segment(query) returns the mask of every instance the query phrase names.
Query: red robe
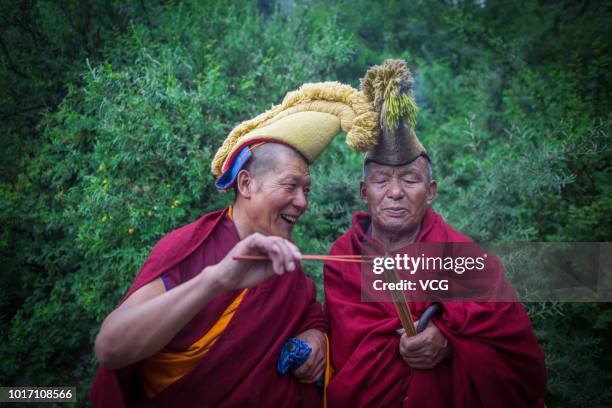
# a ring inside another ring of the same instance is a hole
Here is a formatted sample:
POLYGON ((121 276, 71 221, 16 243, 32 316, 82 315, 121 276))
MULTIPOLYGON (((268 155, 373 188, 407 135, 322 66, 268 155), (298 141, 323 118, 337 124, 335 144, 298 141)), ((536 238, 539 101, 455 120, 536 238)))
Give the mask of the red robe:
MULTIPOLYGON (((546 385, 546 371, 543 353, 538 344, 529 319, 521 303, 443 302, 445 312, 432 320, 452 346, 453 359, 445 360, 431 370, 413 370, 403 361, 399 353, 399 336, 395 331, 402 326, 394 306, 391 302, 361 302, 361 267, 357 264, 330 262, 324 265, 325 311, 331 326, 331 361, 335 372, 327 389, 328 407, 542 407, 546 385)), ((437 214, 428 208, 416 242, 472 242, 452 228, 437 214)), ((361 244, 372 219, 367 213, 356 213, 353 218, 353 226, 333 244, 330 255, 350 255, 363 253, 361 244)), ((410 302, 409 307, 416 321, 430 303, 422 302, 410 302)))
MULTIPOLYGON (((261 406, 296 407, 315 407, 321 405, 321 397, 314 385, 300 384, 292 375, 282 376, 277 373, 276 364, 282 346, 286 340, 314 327, 324 331, 327 327, 320 304, 316 300, 314 283, 300 269, 293 273, 272 277, 253 289, 249 289, 222 335, 193 370, 150 400, 143 399, 139 362, 118 371, 100 368, 91 392, 93 407, 154 406, 184 407, 261 406)), ((239 240, 235 226, 223 210, 208 214, 197 221, 170 233, 156 245, 124 299, 146 284, 163 275, 164 284, 171 288, 193 277, 206 266, 218 263, 239 240)), ((215 297, 170 341, 165 350, 182 351, 208 331, 240 291, 235 291, 215 297)))

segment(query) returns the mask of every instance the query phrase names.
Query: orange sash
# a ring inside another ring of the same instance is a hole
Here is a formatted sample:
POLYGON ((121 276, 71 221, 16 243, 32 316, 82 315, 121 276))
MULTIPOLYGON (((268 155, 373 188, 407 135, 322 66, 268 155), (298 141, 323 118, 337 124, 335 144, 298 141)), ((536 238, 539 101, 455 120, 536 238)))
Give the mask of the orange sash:
POLYGON ((186 350, 181 352, 174 352, 162 351, 150 357, 143 361, 142 373, 145 393, 149 398, 153 398, 167 387, 177 381, 196 367, 203 357, 209 351, 226 328, 230 322, 236 310, 246 294, 247 289, 244 289, 224 311, 212 328, 186 350))
MULTIPOLYGON (((220 317, 210 330, 194 343, 187 350, 180 352, 167 352, 161 351, 143 361, 142 371, 144 388, 146 395, 151 399, 156 395, 191 371, 201 360, 204 356, 212 347, 223 332, 227 327, 244 297, 248 289, 244 289, 223 312, 220 317)), ((230 205, 228 209, 228 217, 233 220, 233 206, 230 205)))
POLYGON ((333 369, 331 365, 330 346, 330 341, 328 335, 324 333, 326 342, 326 363, 324 375, 324 383, 323 388, 324 386, 323 402, 324 408, 327 408, 328 404, 327 403, 327 389, 330 379, 333 374, 333 369))

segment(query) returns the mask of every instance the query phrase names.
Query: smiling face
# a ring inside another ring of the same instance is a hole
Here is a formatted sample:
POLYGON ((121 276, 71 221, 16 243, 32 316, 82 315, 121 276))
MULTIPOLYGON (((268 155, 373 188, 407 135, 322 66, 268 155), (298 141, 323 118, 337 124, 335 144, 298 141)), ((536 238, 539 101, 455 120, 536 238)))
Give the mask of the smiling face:
POLYGON ((372 218, 372 224, 374 237, 384 243, 414 240, 418 232, 427 207, 432 203, 436 193, 437 185, 428 175, 428 162, 423 156, 406 165, 398 166, 387 166, 373 162, 367 163, 367 175, 360 187, 361 200, 367 205, 372 218))
POLYGON ((300 154, 285 146, 277 144, 267 144, 254 151, 253 164, 239 173, 237 180, 239 192, 237 201, 245 210, 248 216, 248 224, 245 228, 251 233, 257 232, 267 235, 275 235, 290 239, 293 226, 301 215, 306 211, 308 204, 308 194, 310 190, 311 180, 307 163, 300 154))

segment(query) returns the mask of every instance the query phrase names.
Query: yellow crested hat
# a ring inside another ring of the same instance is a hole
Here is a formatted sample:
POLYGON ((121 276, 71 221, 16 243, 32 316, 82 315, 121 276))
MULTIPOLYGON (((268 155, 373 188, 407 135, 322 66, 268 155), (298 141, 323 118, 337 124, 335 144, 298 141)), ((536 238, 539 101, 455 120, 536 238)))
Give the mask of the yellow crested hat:
POLYGON ((377 142, 379 133, 377 115, 372 109, 368 100, 364 94, 350 86, 337 82, 305 83, 297 91, 289 92, 280 104, 250 120, 243 122, 233 129, 214 156, 211 167, 212 173, 219 178, 226 171, 245 146, 260 142, 275 142, 289 145, 298 151, 312 164, 341 130, 347 133, 346 143, 352 148, 358 151, 366 151, 377 142))

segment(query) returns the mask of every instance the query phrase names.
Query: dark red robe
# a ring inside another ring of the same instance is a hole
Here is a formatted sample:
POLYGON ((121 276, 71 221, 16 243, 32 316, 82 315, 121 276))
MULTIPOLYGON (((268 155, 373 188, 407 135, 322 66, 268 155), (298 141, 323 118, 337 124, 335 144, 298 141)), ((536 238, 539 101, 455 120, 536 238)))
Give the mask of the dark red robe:
MULTIPOLYGON (((440 316, 432 321, 451 343, 453 358, 444 361, 431 370, 412 370, 401 358, 399 351, 399 336, 395 331, 402 326, 394 306, 391 302, 361 302, 361 268, 359 264, 329 262, 324 265, 325 311, 330 323, 331 349, 331 361, 335 371, 327 389, 328 407, 543 407, 543 398, 546 388, 546 371, 543 353, 538 344, 529 319, 521 303, 511 302, 442 302, 446 311, 440 316)), ((428 208, 416 242, 472 242, 452 228, 437 214, 428 208)), ((371 221, 369 214, 358 213, 353 216, 353 226, 333 244, 330 255, 362 254, 362 244, 371 221)), ((412 301, 409 307, 416 321, 430 303, 412 301)))
MULTIPOLYGON (((276 369, 276 363, 282 346, 286 340, 314 327, 324 331, 327 327, 320 304, 316 300, 316 292, 313 282, 305 276, 301 268, 296 272, 270 278, 255 288, 249 289, 228 326, 212 348, 204 356, 195 369, 165 389, 151 400, 143 399, 139 363, 120 370, 100 369, 91 392, 93 407, 153 406, 167 407, 219 407, 254 406, 309 407, 321 406, 321 397, 314 385, 301 384, 292 375, 280 376, 276 369)), ((166 286, 171 288, 193 277, 206 266, 218 263, 239 240, 235 227, 224 211, 215 211, 193 223, 170 233, 156 245, 124 299, 143 286, 162 275, 166 286)), ((164 349, 173 351, 185 350, 211 328, 225 309, 241 291, 233 291, 216 297, 181 330, 164 349)))

